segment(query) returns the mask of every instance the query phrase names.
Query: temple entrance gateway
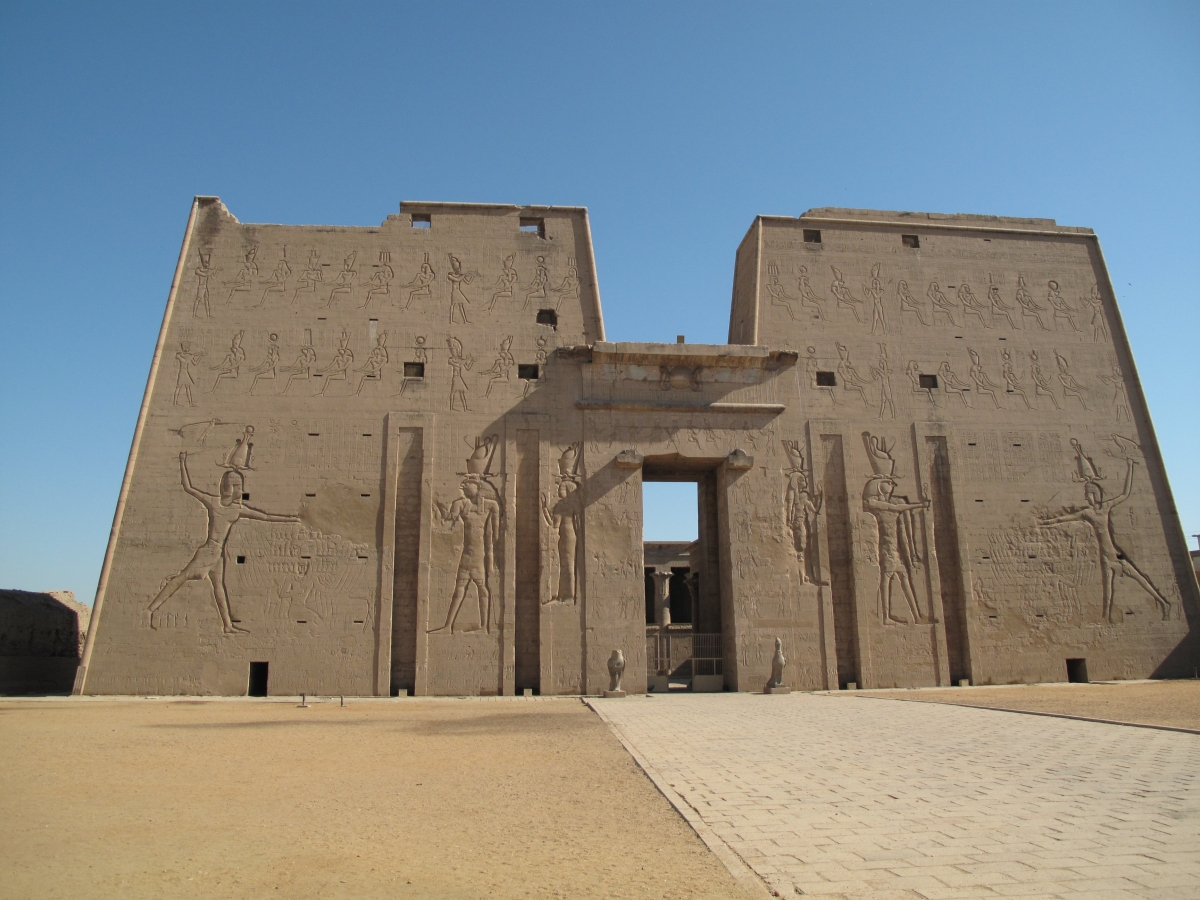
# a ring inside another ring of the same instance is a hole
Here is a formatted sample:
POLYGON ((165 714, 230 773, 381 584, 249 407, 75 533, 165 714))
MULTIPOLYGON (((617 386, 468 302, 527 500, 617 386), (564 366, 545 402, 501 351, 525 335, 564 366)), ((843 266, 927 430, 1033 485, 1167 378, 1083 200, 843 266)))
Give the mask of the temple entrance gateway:
MULTIPOLYGON (((713 692, 725 689, 722 653, 720 551, 718 545, 717 468, 722 461, 648 458, 644 461, 642 482, 688 482, 696 485, 696 539, 688 541, 643 541, 646 612, 646 668, 647 690, 658 694, 673 691, 713 692)), ((687 515, 691 509, 683 509, 680 514, 687 515)), ((648 502, 643 489, 643 506, 648 502)), ((643 523, 648 510, 643 508, 643 523)))

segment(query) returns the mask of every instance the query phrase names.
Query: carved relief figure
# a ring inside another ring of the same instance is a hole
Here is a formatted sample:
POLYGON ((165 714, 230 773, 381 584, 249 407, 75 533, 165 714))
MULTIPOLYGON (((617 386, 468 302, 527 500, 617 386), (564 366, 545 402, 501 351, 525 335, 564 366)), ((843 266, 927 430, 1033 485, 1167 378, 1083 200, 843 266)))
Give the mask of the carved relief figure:
POLYGON ((1055 349, 1055 357, 1059 375, 1059 380, 1064 390, 1064 397, 1075 396, 1086 411, 1088 408, 1084 396, 1084 388, 1070 373, 1067 360, 1055 349))
POLYGON ((177 366, 176 385, 173 394, 173 405, 180 406, 179 396, 182 391, 187 399, 188 405, 192 407, 196 405, 193 398, 192 387, 196 384, 191 371, 191 366, 198 364, 203 356, 203 351, 191 352, 190 342, 181 342, 180 349, 175 355, 177 366))
POLYGON ((485 476, 499 440, 494 436, 480 440, 467 464, 468 471, 460 486, 459 497, 448 505, 435 501, 435 506, 443 523, 452 526, 461 521, 463 528, 463 541, 454 589, 445 624, 428 632, 452 634, 460 609, 469 589, 474 586, 479 610, 479 626, 465 629, 465 633, 490 632, 492 585, 498 582, 496 567, 496 551, 500 536, 501 510, 498 492, 485 476))
POLYGON ((1108 342, 1108 329, 1103 307, 1103 303, 1098 286, 1094 284, 1088 297, 1084 298, 1083 303, 1092 309, 1090 323, 1093 328, 1093 343, 1108 342))
POLYGON ((468 387, 463 374, 464 370, 469 371, 473 368, 474 362, 473 356, 464 355, 463 345, 457 338, 447 337, 447 343, 449 350, 448 364, 452 370, 452 378, 450 390, 450 408, 452 412, 456 409, 470 411, 467 402, 468 387))
POLYGON ((470 284, 474 277, 474 273, 463 273, 460 260, 455 255, 449 254, 450 270, 446 276, 451 286, 450 303, 450 324, 469 324, 469 319, 467 315, 467 306, 470 302, 462 290, 463 284, 470 284))
POLYGON ((839 359, 836 371, 841 381, 844 390, 858 393, 865 405, 869 405, 865 392, 866 383, 856 371, 851 361, 849 351, 845 345, 838 343, 837 348, 839 359))
POLYGON ((999 287, 995 283, 989 273, 989 281, 988 296, 990 311, 994 321, 997 315, 1003 316, 1008 322, 1010 326, 1015 329, 1016 325, 1011 315, 1012 307, 1005 303, 1001 295, 999 287))
POLYGON ((879 357, 875 366, 870 367, 871 376, 880 386, 880 406, 878 414, 879 419, 889 418, 893 419, 897 416, 892 397, 891 374, 890 366, 887 356, 886 344, 879 344, 879 357))
POLYGON ((412 280, 404 287, 412 289, 408 291, 404 305, 400 309, 406 310, 414 298, 419 297, 426 299, 432 297, 432 284, 435 279, 436 274, 430 263, 429 254, 425 252, 422 264, 412 280))
POLYGON ((544 336, 539 336, 536 340, 536 345, 538 349, 535 356, 535 360, 538 367, 538 379, 525 379, 522 397, 526 397, 537 381, 541 381, 545 376, 545 366, 548 357, 546 349, 547 341, 544 336))
POLYGON ((396 275, 390 264, 391 260, 390 251, 382 250, 379 254, 379 261, 371 278, 367 283, 368 288, 364 302, 358 308, 367 308, 376 294, 386 296, 390 294, 390 284, 396 275))
POLYGON ((580 445, 576 443, 569 446, 562 454, 558 464, 559 472, 554 478, 558 482, 557 499, 553 504, 548 494, 542 494, 542 513, 547 525, 554 531, 559 569, 558 583, 551 602, 577 604, 578 596, 577 566, 578 536, 581 513, 577 491, 579 486, 578 466, 580 445))
POLYGON ((293 294, 292 300, 290 305, 294 305, 300 293, 316 294, 319 285, 323 283, 323 274, 319 259, 319 252, 313 248, 310 252, 308 262, 299 278, 297 287, 293 294))
POLYGON ((885 624, 909 624, 908 619, 895 615, 892 603, 894 586, 899 585, 914 623, 929 623, 920 611, 912 581, 912 566, 921 561, 916 548, 912 511, 930 508, 930 501, 926 499, 914 503, 893 495, 898 482, 894 475, 895 461, 891 454, 894 444, 888 444, 885 439, 864 433, 870 461, 875 474, 869 477, 863 491, 863 509, 875 518, 878 532, 877 555, 880 570, 879 601, 885 624))
POLYGON ((771 298, 771 304, 782 306, 788 311, 790 319, 795 320, 795 315, 792 307, 793 299, 787 295, 783 287, 779 282, 779 276, 780 268, 778 262, 770 262, 768 266, 769 282, 766 286, 767 291, 771 298))
POLYGON ((193 307, 193 317, 199 317, 199 308, 202 303, 205 310, 205 316, 211 318, 210 295, 210 283, 212 278, 219 269, 211 267, 211 250, 207 252, 198 249, 198 254, 200 261, 195 270, 197 281, 196 296, 193 307))
POLYGON ((246 352, 241 346, 245 331, 239 331, 233 336, 230 348, 221 363, 209 368, 218 373, 212 387, 210 389, 210 393, 214 393, 223 378, 238 379, 240 366, 246 360, 246 352))
POLYGON ((1072 330, 1077 332, 1080 330, 1074 320, 1073 314, 1075 310, 1067 304, 1060 291, 1058 281, 1051 280, 1047 284, 1047 300, 1054 311, 1053 316, 1056 327, 1059 319, 1066 319, 1072 330))
POLYGON ((298 379, 306 381, 311 380, 317 357, 316 351, 312 345, 312 334, 311 329, 305 329, 305 343, 300 350, 294 364, 282 370, 289 376, 281 393, 285 395, 293 380, 298 379))
POLYGON ((527 309, 532 299, 546 299, 549 276, 549 272, 545 264, 545 256, 538 256, 536 260, 537 264, 534 277, 529 289, 525 291, 525 299, 522 309, 527 309))
MULTIPOLYGON (((1108 621, 1113 622, 1115 579, 1119 576, 1129 577, 1151 597, 1161 611, 1163 620, 1170 618, 1171 604, 1119 546, 1114 539, 1112 523, 1112 510, 1131 496, 1136 461, 1130 456, 1126 456, 1127 467, 1124 487, 1121 495, 1106 500, 1100 483, 1102 477, 1090 458, 1086 457, 1079 442, 1073 439, 1079 473, 1077 480, 1083 481, 1086 506, 1079 508, 1068 508, 1055 515, 1039 517, 1037 522, 1043 526, 1053 526, 1081 522, 1090 527, 1097 541, 1101 569, 1102 589, 1102 614, 1108 621)), ((1124 453, 1128 449, 1117 439, 1118 448, 1124 453)))
POLYGON ((277 367, 280 356, 280 349, 277 342, 279 336, 275 333, 270 333, 266 358, 261 363, 250 370, 254 376, 248 393, 253 394, 254 388, 260 380, 266 380, 275 381, 277 372, 277 367))
POLYGON ((1006 387, 1006 393, 1019 395, 1025 403, 1027 409, 1033 409, 1024 390, 1020 386, 1019 378, 1015 370, 1009 349, 1003 349, 1002 354, 1003 361, 1002 368, 1002 374, 1006 387))
POLYGON ((265 286, 257 308, 261 308, 269 294, 286 294, 288 279, 292 273, 291 267, 286 258, 286 246, 281 249, 280 258, 265 286))
POLYGON ((819 318, 825 318, 825 313, 822 300, 810 286, 808 271, 806 266, 800 265, 797 271, 799 296, 801 305, 813 309, 819 318))
POLYGON ((325 376, 324 383, 319 394, 323 396, 331 383, 335 381, 348 381, 348 371, 354 360, 354 354, 348 346, 350 338, 348 332, 343 331, 339 340, 339 347, 330 363, 318 372, 325 376))
POLYGON ((970 406, 965 393, 971 388, 966 383, 959 380, 952 370, 948 361, 939 365, 938 374, 939 382, 945 394, 957 394, 965 406, 970 406))
POLYGON ((900 305, 901 312, 911 312, 915 314, 920 324, 925 325, 930 324, 926 319, 922 305, 912 295, 909 286, 906 280, 900 280, 897 285, 897 293, 900 305))
POLYGON ((240 468, 228 467, 221 479, 219 493, 215 495, 198 490, 192 485, 187 465, 187 451, 179 453, 181 483, 185 492, 200 502, 206 509, 208 520, 206 540, 195 552, 186 566, 168 580, 151 603, 149 610, 151 628, 155 627, 154 614, 188 581, 207 580, 210 584, 225 634, 248 633, 233 622, 225 583, 225 546, 233 526, 243 518, 267 522, 296 523, 300 521, 299 516, 274 514, 243 505, 244 477, 240 468))
POLYGON ((1027 290, 1023 276, 1019 275, 1016 296, 1017 303, 1021 308, 1021 317, 1031 317, 1038 323, 1040 330, 1048 330, 1041 318, 1041 313, 1046 308, 1036 303, 1031 293, 1027 290))
POLYGON ((1115 421, 1119 423, 1123 420, 1127 422, 1132 422, 1127 391, 1122 372, 1119 366, 1115 365, 1111 368, 1111 375, 1107 376, 1101 375, 1099 380, 1114 387, 1113 401, 1114 405, 1115 421))
POLYGON ((558 287, 552 291, 559 296, 555 306, 556 310, 560 309, 564 300, 571 299, 579 299, 580 293, 580 285, 575 257, 569 256, 567 264, 567 273, 558 287))
POLYGON ((860 312, 863 301, 853 296, 849 290, 839 269, 831 266, 834 275, 834 279, 831 285, 831 292, 835 298, 839 307, 850 309, 859 323, 864 321, 860 312))
POLYGON ((965 282, 958 289, 957 297, 964 313, 964 321, 967 314, 975 315, 986 328, 990 328, 991 324, 985 316, 986 310, 970 289, 970 285, 965 282))
POLYGON ((486 309, 491 310, 495 305, 498 299, 503 298, 507 300, 513 300, 515 287, 519 280, 519 276, 513 264, 515 258, 512 254, 503 260, 503 269, 494 286, 494 291, 486 309))
POLYGON ((252 245, 244 256, 244 260, 236 276, 227 298, 227 304, 231 301, 233 292, 248 292, 252 289, 253 283, 259 275, 259 268, 256 261, 257 247, 252 245))
POLYGON ((480 374, 490 377, 485 392, 485 399, 489 397, 492 389, 496 383, 509 384, 511 370, 515 364, 515 360, 510 350, 513 340, 513 336, 509 335, 501 342, 498 356, 490 369, 480 374))
POLYGON ((790 462, 790 467, 785 473, 788 479, 784 500, 786 523, 792 534, 794 549, 797 555, 800 581, 804 584, 820 583, 809 546, 816 533, 817 520, 823 503, 823 494, 809 492, 809 476, 805 468, 805 461, 798 441, 785 439, 782 443, 790 462))
POLYGON ((932 305, 932 320, 935 325, 938 321, 939 312, 948 319, 952 325, 958 326, 954 316, 954 304, 948 300, 936 282, 931 282, 926 294, 932 305))
POLYGON ((883 301, 884 289, 879 276, 881 265, 877 263, 872 266, 870 284, 865 287, 865 293, 872 303, 872 311, 871 334, 886 333, 887 323, 883 301))
POLYGON ((1035 384, 1035 396, 1049 396, 1057 410, 1062 408, 1052 390, 1050 378, 1044 372, 1041 367, 1037 351, 1030 351, 1031 377, 1035 384))
POLYGON ((978 353, 974 350, 968 350, 972 365, 969 370, 969 376, 974 384, 977 393, 989 395, 993 401, 995 408, 1002 408, 994 389, 997 387, 984 372, 978 353))
POLYGON ((336 300, 340 300, 344 294, 348 299, 352 291, 354 281, 358 273, 354 266, 357 255, 356 251, 350 253, 344 260, 342 269, 339 273, 331 289, 331 293, 325 304, 326 307, 331 307, 336 300))
POLYGON ((382 370, 389 360, 388 352, 386 346, 388 331, 383 331, 376 337, 376 345, 370 350, 363 366, 356 370, 361 376, 355 392, 356 396, 360 394, 367 381, 382 382, 382 370))

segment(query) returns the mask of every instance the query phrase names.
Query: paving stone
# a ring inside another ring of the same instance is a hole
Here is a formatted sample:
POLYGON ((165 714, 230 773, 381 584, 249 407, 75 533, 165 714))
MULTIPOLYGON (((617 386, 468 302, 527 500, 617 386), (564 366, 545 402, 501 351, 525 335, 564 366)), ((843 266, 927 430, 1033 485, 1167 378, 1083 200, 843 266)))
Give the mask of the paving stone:
POLYGON ((986 897, 1134 898, 1160 900, 1200 897, 1200 736, 1043 716, 1014 716, 973 708, 796 693, 764 703, 752 694, 721 694, 634 703, 594 700, 593 705, 643 758, 652 776, 671 785, 682 801, 782 897, 797 894, 877 900, 899 896, 935 900, 986 897))

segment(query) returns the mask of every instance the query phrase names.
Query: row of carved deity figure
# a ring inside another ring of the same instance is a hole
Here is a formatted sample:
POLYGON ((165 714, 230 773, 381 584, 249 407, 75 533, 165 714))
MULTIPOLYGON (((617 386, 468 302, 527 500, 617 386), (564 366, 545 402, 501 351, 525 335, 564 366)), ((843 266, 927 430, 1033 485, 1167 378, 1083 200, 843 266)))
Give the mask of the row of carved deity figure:
MULTIPOLYGON (((282 351, 277 333, 270 333, 263 359, 253 366, 247 366, 247 354, 243 344, 245 332, 240 330, 234 334, 220 361, 207 367, 215 376, 207 391, 214 394, 222 386, 242 382, 243 367, 251 377, 247 393, 252 394, 261 383, 277 384, 285 376, 279 395, 285 395, 295 382, 322 383, 316 396, 325 396, 332 384, 351 383, 358 376, 353 395, 358 397, 369 384, 383 384, 386 369, 390 362, 387 330, 377 333, 362 365, 356 367, 349 333, 342 330, 337 348, 327 363, 321 366, 310 329, 305 329, 305 339, 292 365, 281 365, 282 351)), ((465 352, 462 342, 457 337, 447 336, 447 363, 451 370, 449 409, 470 411, 469 398, 473 392, 467 374, 475 367, 475 357, 465 352)), ((204 365, 205 350, 193 349, 191 341, 182 341, 175 355, 176 375, 172 405, 194 407, 196 402, 193 390, 198 385, 193 369, 204 365)), ((477 374, 477 385, 486 382, 482 397, 490 398, 495 387, 512 384, 513 369, 519 368, 511 351, 513 336, 502 338, 497 355, 491 367, 477 374)), ((425 383, 429 352, 426 336, 417 336, 408 361, 404 363, 402 381, 396 395, 401 397, 410 386, 425 383)), ((544 377, 549 342, 545 336, 536 338, 536 361, 531 370, 519 375, 525 397, 536 381, 544 377)))
MULTIPOLYGON (((920 577, 928 563, 922 545, 928 542, 933 520, 919 521, 916 517, 933 505, 929 484, 917 485, 917 500, 896 493, 902 477, 896 473, 895 440, 863 432, 864 445, 872 472, 862 490, 862 510, 875 520, 876 529, 869 555, 878 566, 877 611, 885 625, 932 624, 934 620, 928 580, 920 577), (903 598, 906 609, 897 609, 897 595, 903 598)), ((1127 579, 1152 601, 1164 621, 1180 611, 1133 560, 1126 547, 1118 546, 1112 519, 1113 510, 1132 496, 1135 468, 1141 457, 1141 448, 1134 440, 1113 433, 1109 455, 1126 463, 1122 491, 1109 496, 1101 483, 1107 478, 1078 440, 1070 441, 1075 455, 1073 479, 1083 486, 1083 504, 1035 515, 1037 529, 1079 525, 1090 531, 1098 559, 1102 618, 1115 622, 1115 591, 1118 578, 1127 579)), ((811 474, 799 441, 783 441, 789 460, 784 498, 785 521, 791 533, 798 563, 800 584, 826 584, 819 561, 815 537, 825 497, 811 486, 811 474)))
POLYGON ((856 296, 839 268, 832 266, 831 299, 819 294, 812 286, 807 266, 798 265, 795 273, 797 288, 795 297, 781 281, 781 264, 772 261, 768 266, 768 282, 764 287, 772 305, 784 307, 793 321, 806 312, 814 319, 828 320, 828 304, 833 301, 838 309, 848 310, 859 324, 870 324, 870 333, 880 335, 896 332, 894 325, 889 323, 888 310, 923 326, 944 325, 960 328, 973 318, 987 330, 1005 325, 1014 330, 1030 327, 1042 331, 1083 332, 1082 322, 1090 328, 1093 342, 1101 343, 1109 341, 1109 332, 1099 288, 1094 283, 1088 294, 1078 297, 1073 306, 1064 296, 1058 280, 1047 280, 1041 302, 1030 290, 1023 275, 1019 275, 1011 301, 1006 299, 997 280, 991 275, 984 299, 977 296, 968 282, 943 287, 932 280, 922 295, 911 288, 906 279, 883 280, 879 262, 872 266, 869 280, 861 284, 862 297, 856 296))
MULTIPOLYGON (((957 397, 965 407, 972 408, 971 394, 990 401, 993 409, 1011 408, 1037 411, 1040 397, 1043 409, 1047 400, 1057 411, 1076 401, 1084 411, 1090 411, 1087 387, 1072 373, 1068 359, 1057 350, 1053 350, 1053 369, 1045 364, 1035 349, 1028 352, 1028 373, 1014 361, 1014 351, 1005 348, 1001 352, 1000 382, 995 381, 988 373, 977 350, 967 349, 969 366, 965 380, 955 373, 948 359, 941 361, 933 373, 914 359, 910 359, 905 369, 912 394, 923 397, 937 408, 939 394, 946 399, 957 397)), ((874 404, 867 391, 878 392, 878 419, 894 419, 896 415, 892 384, 893 371, 886 344, 880 342, 876 361, 868 366, 869 380, 860 373, 846 345, 837 343, 838 360, 834 371, 824 371, 825 365, 817 356, 815 347, 808 346, 805 365, 808 388, 826 396, 836 406, 839 397, 857 397, 868 408, 874 404)), ((1132 421, 1125 379, 1119 366, 1113 364, 1109 374, 1098 376, 1112 391, 1113 414, 1116 422, 1132 421)))
MULTIPOLYGON (((287 258, 287 247, 281 247, 279 259, 267 277, 261 277, 257 245, 247 249, 228 288, 224 303, 231 304, 236 294, 258 299, 250 308, 261 308, 271 299, 287 300, 287 306, 295 305, 302 297, 328 309, 342 302, 355 303, 357 309, 366 309, 376 300, 390 299, 397 276, 388 250, 379 250, 377 263, 371 265, 370 276, 360 280, 356 250, 343 257, 341 268, 327 280, 318 249, 310 250, 308 262, 296 274, 287 258)), ((515 265, 515 255, 506 256, 496 281, 486 288, 487 279, 480 272, 464 270, 460 257, 449 253, 445 270, 441 273, 446 283, 450 324, 470 324, 468 307, 479 302, 485 311, 521 302, 521 309, 551 307, 557 312, 564 301, 580 299, 580 281, 575 256, 567 258, 566 272, 555 287, 545 255, 538 255, 532 276, 524 283, 515 265), (477 283, 475 300, 469 296, 468 287, 477 283)), ((407 310, 414 300, 432 299, 439 275, 427 251, 410 281, 397 287, 398 310, 407 310)), ((192 312, 194 318, 212 317, 212 296, 215 277, 221 269, 212 265, 212 250, 199 250, 195 269, 196 289, 192 312)))

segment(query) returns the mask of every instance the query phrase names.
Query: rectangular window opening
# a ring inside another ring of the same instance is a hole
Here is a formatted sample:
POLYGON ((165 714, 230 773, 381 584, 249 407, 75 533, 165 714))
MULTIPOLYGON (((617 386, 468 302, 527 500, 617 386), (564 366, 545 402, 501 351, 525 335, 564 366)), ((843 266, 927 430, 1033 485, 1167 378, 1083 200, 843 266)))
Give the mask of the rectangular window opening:
POLYGON ((518 378, 526 380, 538 380, 539 376, 539 368, 538 364, 518 364, 518 378))
POLYGON ((1068 682, 1073 683, 1089 683, 1085 658, 1067 658, 1066 662, 1068 682))
POLYGON ((834 372, 818 371, 816 374, 816 384, 820 387, 835 387, 837 384, 836 374, 834 372))
POLYGON ((542 309, 537 312, 536 320, 537 324, 550 326, 556 329, 558 320, 557 313, 554 309, 542 309))
POLYGON ((247 692, 248 696, 256 696, 263 697, 268 696, 269 663, 264 661, 250 662, 249 669, 248 688, 247 692))
POLYGON ((315 491, 314 493, 306 493, 305 496, 308 497, 312 498, 316 496, 316 495, 315 491))
POLYGON ((246 559, 245 555, 236 555, 236 563, 239 565, 245 564, 246 559))
POLYGON ((309 435, 307 436, 315 437, 320 435, 320 433, 318 432, 311 432, 307 434, 309 435))
POLYGON ((242 493, 241 498, 244 502, 250 500, 250 494, 248 493, 242 493))
POLYGON ((813 243, 818 244, 822 243, 821 231, 814 229, 803 229, 803 241, 806 243, 813 243))
POLYGON ((411 217, 411 224, 413 229, 431 229, 431 214, 417 214, 413 213, 411 217))
POLYGON ((363 493, 359 495, 364 498, 368 498, 372 495, 369 493, 363 493))
POLYGON ((919 235, 903 234, 905 235, 901 235, 902 239, 902 245, 907 248, 916 249, 920 247, 919 235))
POLYGON ((938 390, 939 384, 937 375, 933 375, 919 374, 919 385, 922 389, 931 390, 938 390))
POLYGON ((539 217, 520 217, 519 222, 519 229, 522 233, 535 234, 540 238, 545 239, 545 226, 544 219, 539 217))
POLYGON ((418 362, 404 363, 404 378, 424 378, 424 363, 418 362))

